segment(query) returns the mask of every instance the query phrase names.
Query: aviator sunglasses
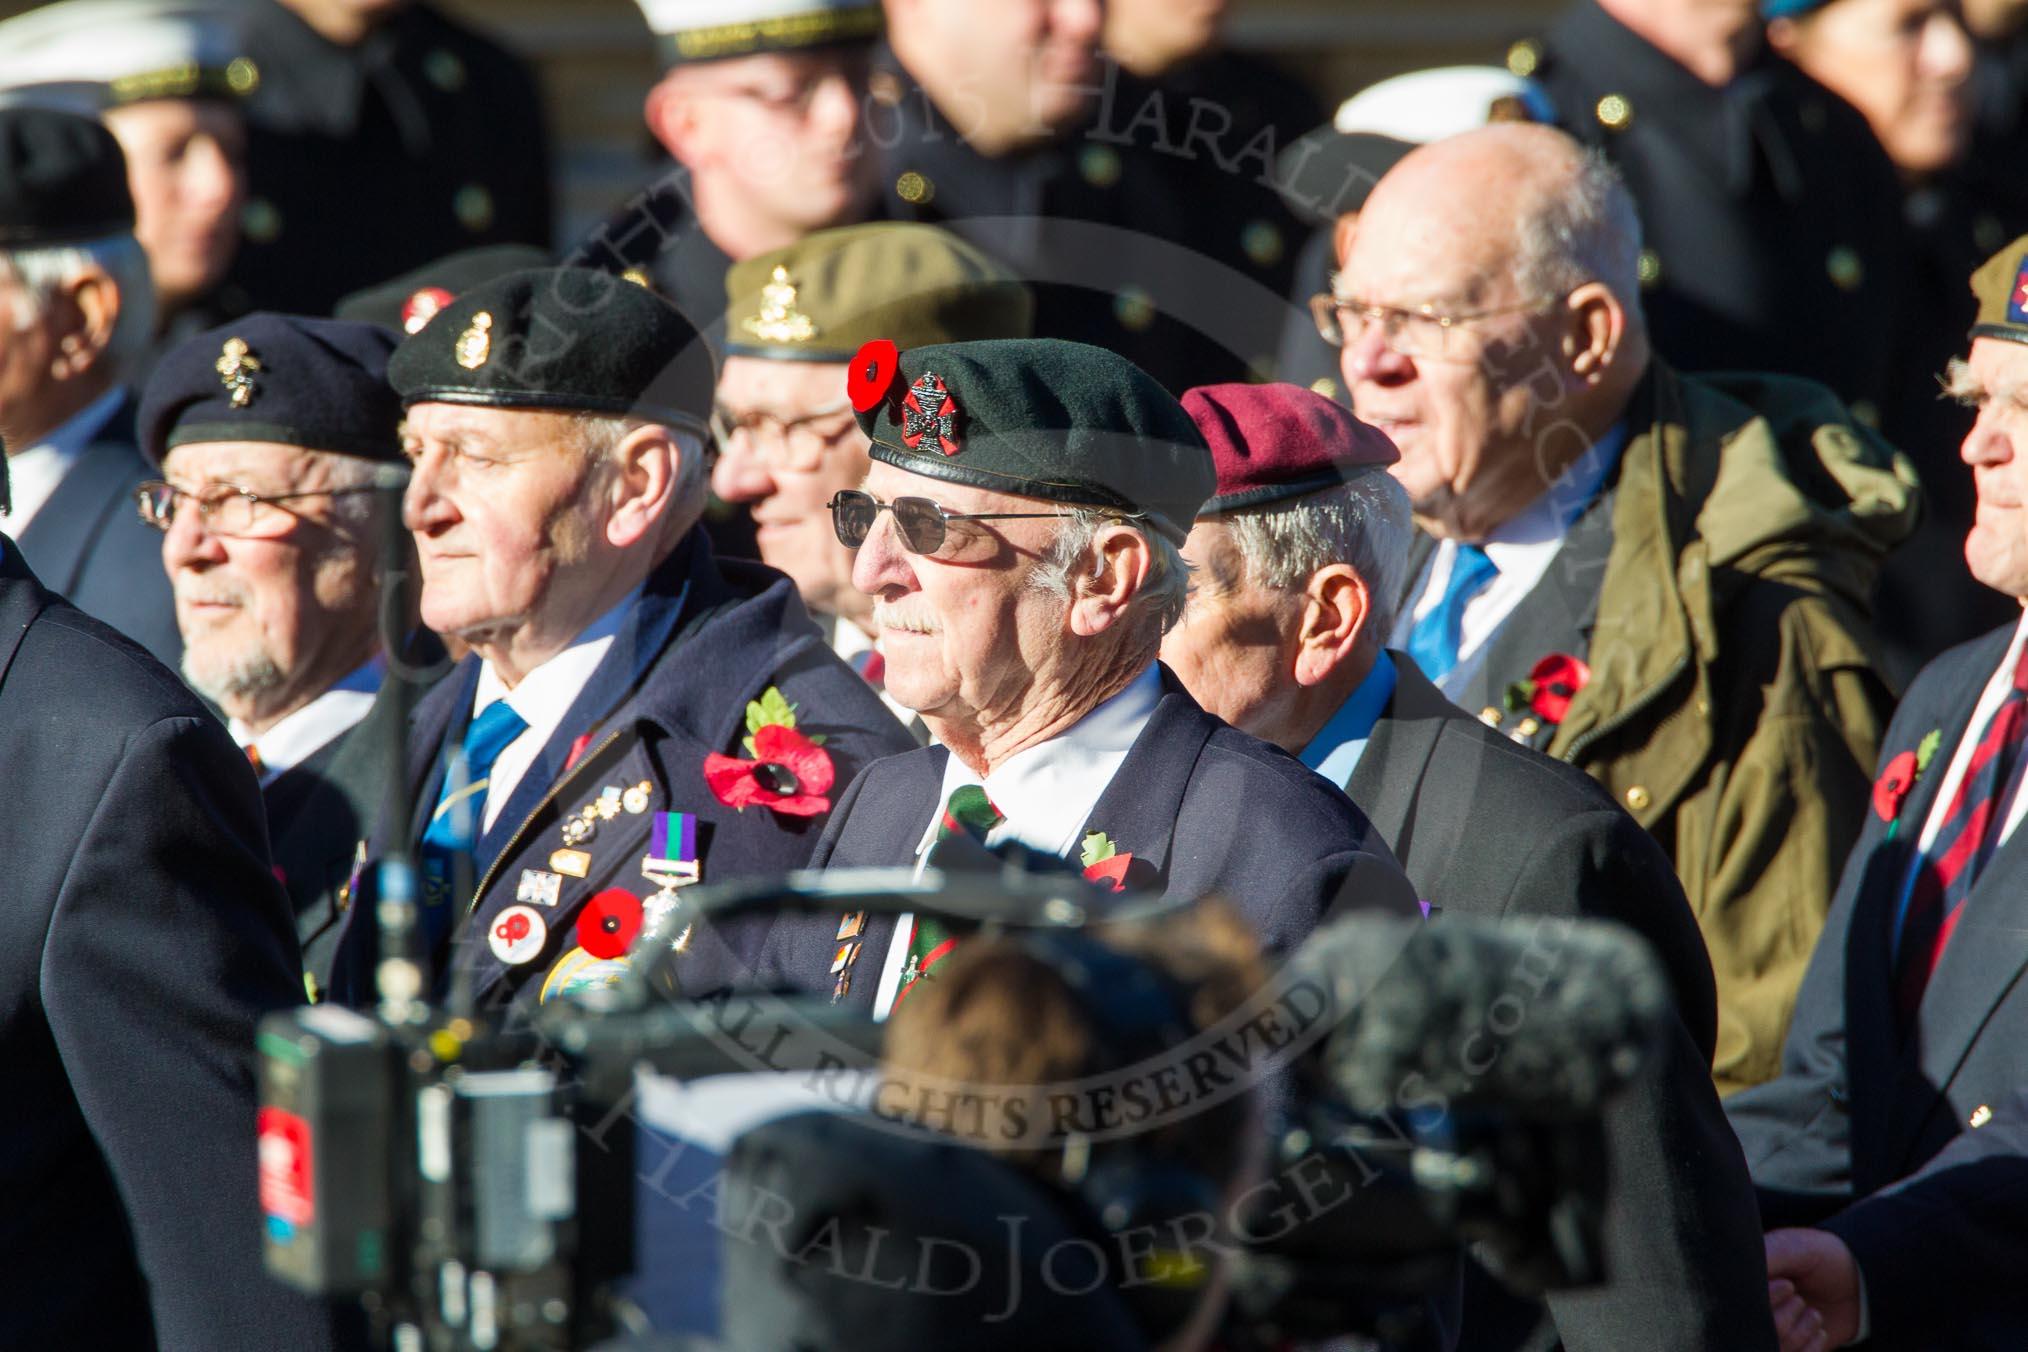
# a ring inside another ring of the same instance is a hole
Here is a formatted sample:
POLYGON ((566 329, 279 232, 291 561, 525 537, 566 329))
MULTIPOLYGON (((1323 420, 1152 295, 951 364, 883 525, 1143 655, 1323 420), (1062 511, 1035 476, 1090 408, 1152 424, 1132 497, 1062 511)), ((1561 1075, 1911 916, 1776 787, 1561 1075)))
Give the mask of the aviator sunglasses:
POLYGON ((859 549, 870 533, 881 511, 891 512, 900 542, 907 552, 924 555, 934 554, 945 542, 949 521, 1058 518, 1075 516, 1069 512, 1002 513, 951 513, 929 498, 905 496, 886 503, 863 491, 850 490, 837 492, 827 505, 832 514, 836 537, 846 548, 859 549))

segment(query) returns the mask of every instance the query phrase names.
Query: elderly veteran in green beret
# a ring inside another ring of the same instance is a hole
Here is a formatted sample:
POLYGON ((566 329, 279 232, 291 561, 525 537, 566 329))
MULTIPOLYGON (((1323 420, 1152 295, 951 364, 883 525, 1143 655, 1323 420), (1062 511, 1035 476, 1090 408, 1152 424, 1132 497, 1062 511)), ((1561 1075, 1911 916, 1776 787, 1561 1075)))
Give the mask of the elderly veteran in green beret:
MULTIPOLYGON (((1183 610, 1189 575, 1178 548, 1216 481, 1210 453, 1187 412, 1147 374, 1113 352, 1057 339, 940 344, 899 353, 891 342, 870 342, 851 362, 848 391, 874 460, 863 485, 831 500, 839 541, 857 552, 853 584, 870 595, 891 696, 918 712, 940 744, 875 764, 845 794, 812 858, 812 866, 909 866, 940 836, 957 830, 1066 859, 1108 885, 1194 898, 1215 891, 1235 901, 1272 947, 1297 943, 1336 902, 1418 913, 1414 895, 1385 845, 1346 797, 1287 754, 1206 714, 1156 659, 1162 636, 1183 610)), ((955 938, 930 918, 846 917, 838 935, 782 924, 767 954, 783 976, 883 1014, 950 951, 955 938)))
POLYGON ((851 586, 854 553, 837 540, 828 505, 834 493, 859 486, 871 463, 845 389, 846 363, 864 342, 883 337, 903 347, 979 339, 1028 337, 1032 327, 1033 295, 1012 272, 957 236, 932 225, 878 223, 820 232, 795 245, 736 265, 728 276, 725 357, 716 395, 713 427, 720 449, 711 484, 720 498, 750 508, 762 561, 789 574, 815 617, 832 627, 832 646, 879 690, 882 663, 873 645, 872 598, 851 586))
MULTIPOLYGON (((783 873, 804 865, 836 796, 867 761, 911 746, 906 731, 824 643, 786 577, 759 565, 715 560, 699 524, 707 494, 706 425, 714 379, 713 359, 690 321, 650 290, 590 269, 554 268, 514 272, 463 292, 395 350, 387 374, 406 411, 402 444, 414 471, 403 509, 419 553, 423 623, 470 646, 471 655, 416 707, 408 770, 418 812, 406 828, 423 864, 422 924, 437 976, 457 970, 483 1003, 531 1002, 617 979, 634 933, 681 885, 783 873), (468 892, 458 881, 464 855, 477 881, 468 892)), ((700 925, 683 957, 683 985, 699 992, 735 982, 759 948, 700 925)), ((354 922, 343 939, 333 985, 347 1001, 370 998, 374 926, 354 922)))

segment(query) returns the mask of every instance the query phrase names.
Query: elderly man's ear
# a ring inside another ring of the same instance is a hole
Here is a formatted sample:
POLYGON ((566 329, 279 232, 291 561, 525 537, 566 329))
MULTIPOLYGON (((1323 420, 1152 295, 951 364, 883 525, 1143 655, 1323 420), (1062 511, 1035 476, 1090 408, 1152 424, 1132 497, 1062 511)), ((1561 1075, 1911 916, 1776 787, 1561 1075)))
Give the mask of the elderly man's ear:
MULTIPOLYGON (((1312 575, 1301 596, 1302 616, 1295 636, 1294 679, 1304 687, 1320 684, 1349 657, 1366 633, 1370 610, 1370 593, 1362 577, 1347 564, 1329 564, 1312 575)), ((1376 636, 1376 644, 1385 636, 1376 636)))
POLYGON ((76 377, 92 369, 103 358, 119 317, 121 301, 116 283, 103 271, 87 268, 53 295, 49 301, 59 333, 50 373, 58 380, 76 377))
POLYGON ((1103 527, 1095 537, 1084 565, 1070 579, 1072 591, 1068 621, 1072 632, 1081 637, 1094 637, 1118 621, 1145 584, 1152 567, 1153 555, 1147 539, 1137 530, 1123 526, 1103 527))
POLYGON ((1594 384, 1601 380, 1619 355, 1626 329, 1626 312, 1621 302, 1604 283, 1588 282, 1574 289, 1565 300, 1565 323, 1564 348, 1573 375, 1581 381, 1594 384))
POLYGON ((673 434, 669 428, 653 424, 635 429, 623 438, 614 454, 609 488, 613 509, 604 530, 609 544, 623 549, 660 532, 671 510, 680 510, 682 505, 674 501, 684 456, 703 456, 702 448, 695 438, 673 434))

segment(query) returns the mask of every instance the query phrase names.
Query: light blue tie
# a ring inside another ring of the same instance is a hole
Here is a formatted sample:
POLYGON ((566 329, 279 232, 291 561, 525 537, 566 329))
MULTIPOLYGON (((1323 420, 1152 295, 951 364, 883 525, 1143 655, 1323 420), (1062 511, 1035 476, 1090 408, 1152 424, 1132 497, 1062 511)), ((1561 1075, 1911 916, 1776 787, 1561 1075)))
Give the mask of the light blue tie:
POLYGON ((1408 653, 1431 681, 1440 681, 1458 664, 1462 619, 1466 605, 1497 575, 1498 569, 1481 547, 1470 544, 1461 544, 1456 551, 1446 587, 1438 602, 1413 625, 1407 644, 1408 653))
POLYGON ((487 705, 470 723, 461 744, 446 769, 441 796, 426 829, 420 849, 423 881, 422 929, 427 951, 433 953, 451 925, 453 905, 461 905, 465 899, 450 896, 458 855, 470 855, 476 843, 491 772, 501 753, 529 726, 504 698, 487 705))

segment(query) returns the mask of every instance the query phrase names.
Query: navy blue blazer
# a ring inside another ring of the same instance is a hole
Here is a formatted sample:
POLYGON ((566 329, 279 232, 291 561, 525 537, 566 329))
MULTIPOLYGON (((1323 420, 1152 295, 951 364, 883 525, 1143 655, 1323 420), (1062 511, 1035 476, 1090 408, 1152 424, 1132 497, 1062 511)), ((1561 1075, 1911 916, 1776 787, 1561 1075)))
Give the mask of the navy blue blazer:
POLYGON ((1979 734, 1970 724, 1979 694, 2005 654, 2012 626, 1947 651, 1921 671, 1894 716, 1881 751, 1882 767, 1935 731, 1942 736, 1933 758, 1899 807, 1897 828, 1874 810, 1850 856, 1821 939, 1799 992, 1779 1077, 1731 1097, 1725 1104, 1760 1192, 1767 1224, 1809 1224, 1914 1172, 1965 1130, 1980 1107, 2005 1104, 2028 1077, 2028 832, 2016 832, 1983 870, 1926 990, 1912 1038, 1901 1037, 1894 1008, 1892 936, 1902 883, 1952 757, 1963 738, 1979 734))
MULTIPOLYGON (((1251 920, 1269 951, 1285 953, 1306 938, 1327 915, 1342 909, 1375 909, 1420 916, 1416 895, 1385 842, 1345 794, 1280 749, 1238 731, 1202 709, 1164 667, 1161 701, 1085 824, 1084 832, 1104 831, 1120 851, 1153 870, 1153 888, 1166 897, 1224 896, 1251 920)), ((840 801, 810 860, 810 867, 892 867, 912 865, 922 835, 938 808, 948 749, 931 745, 881 762, 865 772, 840 801)), ((774 982, 829 995, 837 921, 813 918, 781 920, 767 938, 762 971, 774 982)), ((870 1009, 894 931, 894 917, 869 917, 860 966, 844 1002, 870 1009)))
MULTIPOLYGON (((759 564, 715 559, 701 529, 692 532, 646 582, 640 601, 578 698, 476 848, 475 901, 454 935, 447 963, 470 971, 473 993, 485 1004, 534 1001, 554 966, 577 946, 575 924, 587 900, 614 886, 643 898, 657 890, 640 872, 656 811, 698 815, 701 881, 710 883, 782 873, 806 866, 825 816, 794 816, 753 804, 740 810, 722 803, 704 778, 705 759, 714 752, 744 759, 747 705, 773 687, 794 707, 798 731, 821 736, 835 776, 826 796, 833 802, 867 762, 913 748, 914 741, 866 684, 832 653, 786 576, 759 564), (516 905, 524 872, 551 873, 554 852, 570 847, 562 828, 609 788, 624 791, 647 784, 645 811, 617 811, 576 847, 591 857, 583 877, 560 875, 556 905, 536 904, 549 934, 536 960, 509 966, 498 960, 485 938, 507 908, 516 905)), ((440 794, 448 749, 463 740, 481 665, 471 656, 418 704, 412 719, 408 770, 416 801, 408 838, 419 843, 440 794)), ((687 989, 702 991, 744 982, 769 923, 757 918, 716 928, 699 926, 675 972, 687 989)), ((338 998, 361 1004, 370 998, 376 942, 369 907, 350 910, 333 978, 338 998)))
POLYGON ((131 396, 123 401, 20 536, 20 550, 45 586, 142 645, 174 671, 180 664, 182 644, 173 606, 172 591, 162 563, 162 535, 139 520, 132 492, 143 481, 156 476, 137 451, 134 428, 135 404, 131 396))
POLYGON ((0 854, 8 871, 0 920, 0 1210, 0 1346, 150 1349, 324 1348, 332 1343, 328 1314, 267 1276, 262 1268, 253 1081, 255 1024, 264 1013, 302 1000, 289 906, 269 870, 260 797, 248 764, 221 727, 173 676, 136 646, 42 587, 9 539, 0 535, 0 854))

